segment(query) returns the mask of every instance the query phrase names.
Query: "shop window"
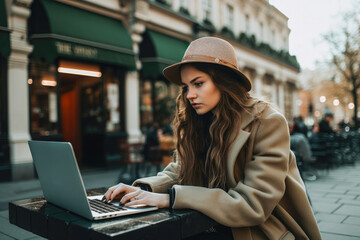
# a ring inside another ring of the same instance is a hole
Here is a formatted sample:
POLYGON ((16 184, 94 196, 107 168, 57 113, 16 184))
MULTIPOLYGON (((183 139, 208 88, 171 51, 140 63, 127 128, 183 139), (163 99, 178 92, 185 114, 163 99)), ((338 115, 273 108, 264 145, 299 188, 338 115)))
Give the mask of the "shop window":
POLYGON ((251 30, 250 26, 251 28, 250 23, 250 17, 247 13, 245 16, 245 22, 244 20, 245 27, 244 25, 245 31, 248 35, 250 32, 250 28, 251 30))
POLYGON ((152 85, 151 81, 148 80, 146 81, 141 82, 140 96, 141 96, 140 102, 141 120, 141 127, 144 129, 151 123, 154 121, 152 111, 153 113, 152 104, 153 104, 152 99, 152 85))
POLYGON ((202 0, 202 4, 203 16, 203 20, 209 20, 209 22, 212 18, 211 16, 212 12, 211 14, 212 8, 212 1, 210 0, 202 0))
POLYGON ((224 27, 226 27, 233 31, 234 29, 234 10, 232 6, 227 4, 226 3, 224 10, 224 27))
POLYGON ((141 85, 141 126, 144 131, 147 127, 147 126, 155 122, 162 128, 165 127, 171 123, 173 119, 173 114, 175 110, 176 100, 177 95, 179 90, 178 86, 164 82, 164 81, 159 80, 155 82, 149 81, 143 81, 141 85))
POLYGON ((121 110, 120 103, 120 82, 119 77, 115 75, 113 70, 109 68, 105 71, 105 91, 106 121, 106 131, 109 132, 119 132, 121 129, 121 121, 120 117, 121 115, 120 108, 121 110))
POLYGON ((174 111, 175 111, 175 97, 171 95, 172 91, 171 90, 173 86, 172 84, 167 83, 163 81, 156 81, 155 84, 155 121, 158 122, 158 123, 160 127, 164 127, 170 124, 172 120, 174 111))
POLYGON ((30 93, 30 123, 31 133, 35 135, 45 136, 58 134, 58 106, 57 91, 56 70, 55 66, 47 63, 31 62, 30 67, 30 75, 28 81, 30 93))

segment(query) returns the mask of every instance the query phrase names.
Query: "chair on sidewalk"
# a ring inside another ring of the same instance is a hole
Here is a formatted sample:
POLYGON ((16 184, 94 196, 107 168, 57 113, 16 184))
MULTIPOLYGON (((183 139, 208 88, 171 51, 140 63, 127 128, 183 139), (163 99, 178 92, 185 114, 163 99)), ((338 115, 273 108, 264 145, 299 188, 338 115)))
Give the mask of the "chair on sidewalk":
POLYGON ((325 169, 328 174, 328 172, 332 165, 331 163, 331 159, 329 159, 330 156, 328 151, 327 150, 327 141, 328 141, 327 137, 323 134, 318 133, 312 135, 309 140, 312 156, 314 160, 312 164, 315 168, 320 169, 320 170, 325 169))
POLYGON ((120 147, 123 157, 123 163, 126 164, 126 168, 125 168, 121 171, 119 176, 118 178, 118 182, 124 181, 125 179, 126 183, 130 183, 135 180, 139 178, 140 178, 140 164, 144 161, 143 152, 144 143, 128 143, 127 141, 123 141, 125 142, 122 142, 120 147))
MULTIPOLYGON (((308 180, 312 181, 317 179, 317 176, 315 175, 308 175, 311 173, 306 173, 304 170, 304 164, 305 162, 303 161, 301 156, 294 151, 292 152, 295 154, 297 167, 298 167, 300 175, 305 185, 306 185, 306 181, 304 180, 308 180)), ((306 192, 310 205, 312 205, 312 203, 309 195, 306 188, 306 192)))

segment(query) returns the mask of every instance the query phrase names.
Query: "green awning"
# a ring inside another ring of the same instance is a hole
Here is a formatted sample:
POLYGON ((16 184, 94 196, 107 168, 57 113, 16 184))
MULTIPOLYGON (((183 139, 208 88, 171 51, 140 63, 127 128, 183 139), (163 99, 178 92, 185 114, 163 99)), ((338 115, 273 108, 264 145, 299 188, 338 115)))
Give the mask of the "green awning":
POLYGON ((162 75, 162 70, 166 67, 177 62, 181 61, 182 57, 189 44, 189 42, 179 39, 151 30, 147 30, 144 36, 143 42, 140 46, 140 57, 142 62, 142 66, 143 76, 146 78, 157 78, 162 75))
POLYGON ((131 69, 135 69, 135 60, 134 53, 132 49, 132 41, 129 34, 121 21, 55 1, 47 0, 35 0, 32 6, 32 14, 30 18, 30 38, 34 48, 32 56, 35 59, 44 59, 52 63, 55 58, 59 57, 88 60, 98 62, 120 65, 127 67, 131 69))
POLYGON ((10 52, 10 30, 8 29, 7 20, 7 15, 6 11, 5 0, 0 0, 0 55, 1 55, 6 58, 9 56, 10 52))

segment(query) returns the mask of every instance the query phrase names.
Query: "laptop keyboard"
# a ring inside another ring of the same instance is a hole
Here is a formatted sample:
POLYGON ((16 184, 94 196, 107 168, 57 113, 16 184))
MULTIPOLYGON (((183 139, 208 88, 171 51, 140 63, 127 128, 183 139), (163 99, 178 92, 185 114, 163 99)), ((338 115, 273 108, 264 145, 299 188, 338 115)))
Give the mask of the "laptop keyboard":
POLYGON ((108 213, 118 211, 126 210, 126 209, 120 206, 117 206, 110 203, 106 203, 101 201, 98 199, 88 199, 89 201, 90 207, 92 211, 99 213, 108 213))

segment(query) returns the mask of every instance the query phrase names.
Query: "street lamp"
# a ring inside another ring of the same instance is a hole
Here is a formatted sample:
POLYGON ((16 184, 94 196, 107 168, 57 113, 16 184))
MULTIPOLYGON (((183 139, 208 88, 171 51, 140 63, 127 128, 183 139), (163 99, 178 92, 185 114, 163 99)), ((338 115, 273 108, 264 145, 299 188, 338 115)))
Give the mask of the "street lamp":
POLYGON ((341 103, 340 102, 338 99, 334 99, 333 101, 333 105, 336 106, 337 106, 341 103))
POLYGON ((320 102, 323 103, 326 101, 326 97, 324 96, 320 96, 320 102))

